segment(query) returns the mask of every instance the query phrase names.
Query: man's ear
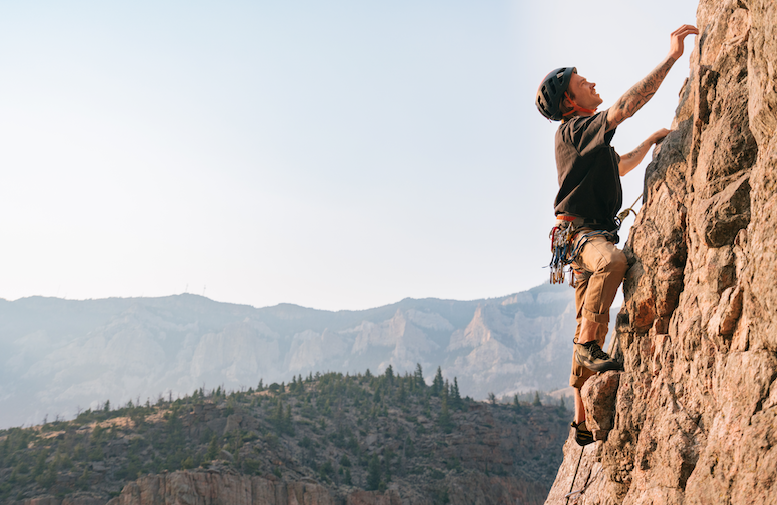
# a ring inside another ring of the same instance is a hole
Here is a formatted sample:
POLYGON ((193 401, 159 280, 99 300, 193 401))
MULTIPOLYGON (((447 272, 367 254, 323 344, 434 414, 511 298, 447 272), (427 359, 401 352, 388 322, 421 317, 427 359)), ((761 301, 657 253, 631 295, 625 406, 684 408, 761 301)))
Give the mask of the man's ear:
POLYGON ((570 96, 566 92, 561 100, 559 105, 559 109, 565 117, 572 112, 575 108, 575 104, 570 96))

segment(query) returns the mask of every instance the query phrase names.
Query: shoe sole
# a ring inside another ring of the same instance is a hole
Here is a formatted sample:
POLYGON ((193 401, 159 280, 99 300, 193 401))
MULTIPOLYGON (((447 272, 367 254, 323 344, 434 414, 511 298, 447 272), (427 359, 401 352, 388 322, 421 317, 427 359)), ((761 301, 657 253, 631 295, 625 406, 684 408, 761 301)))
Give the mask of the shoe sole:
POLYGON ((579 446, 583 447, 595 442, 594 438, 592 433, 588 432, 587 434, 581 436, 581 432, 578 432, 575 437, 575 441, 579 446))
POLYGON ((577 364, 590 370, 598 372, 609 371, 623 371, 623 366, 619 363, 611 359, 603 362, 593 362, 584 358, 577 352, 574 353, 577 364))

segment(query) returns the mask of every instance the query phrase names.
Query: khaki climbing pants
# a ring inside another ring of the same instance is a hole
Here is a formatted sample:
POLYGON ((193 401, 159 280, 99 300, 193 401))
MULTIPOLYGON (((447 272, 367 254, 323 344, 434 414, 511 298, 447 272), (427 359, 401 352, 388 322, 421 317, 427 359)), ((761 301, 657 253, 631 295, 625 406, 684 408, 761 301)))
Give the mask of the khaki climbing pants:
MULTIPOLYGON (((602 236, 596 236, 589 239, 572 265, 575 273, 575 296, 577 325, 574 341, 576 343, 580 332, 583 318, 599 323, 596 340, 600 347, 604 347, 609 319, 609 310, 628 267, 625 254, 612 243, 602 236)), ((590 376, 596 373, 575 363, 574 354, 569 385, 579 389, 590 376)), ((583 227, 579 232, 583 234, 592 231, 583 227)))

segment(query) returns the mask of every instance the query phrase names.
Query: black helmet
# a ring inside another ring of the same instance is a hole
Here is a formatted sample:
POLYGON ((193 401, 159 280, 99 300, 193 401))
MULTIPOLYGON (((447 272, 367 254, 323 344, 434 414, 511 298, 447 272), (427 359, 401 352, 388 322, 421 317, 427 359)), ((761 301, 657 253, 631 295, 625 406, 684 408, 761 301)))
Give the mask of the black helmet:
POLYGON ((560 109, 560 105, 562 98, 568 87, 571 79, 571 74, 576 73, 576 67, 562 67, 554 70, 547 75, 542 82, 537 92, 536 105, 541 114, 545 117, 552 120, 562 120, 562 115, 560 109))

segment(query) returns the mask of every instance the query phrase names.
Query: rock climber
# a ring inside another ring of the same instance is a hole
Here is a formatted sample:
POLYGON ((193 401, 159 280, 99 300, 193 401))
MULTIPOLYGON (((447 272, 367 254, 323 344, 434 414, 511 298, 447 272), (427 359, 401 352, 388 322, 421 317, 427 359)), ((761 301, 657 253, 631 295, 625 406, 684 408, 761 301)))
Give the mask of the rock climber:
POLYGON ((610 370, 622 370, 622 365, 602 350, 609 322, 609 310, 627 269, 625 254, 616 247, 619 219, 616 215, 622 204, 622 191, 619 177, 626 175, 641 162, 651 147, 670 132, 666 129, 658 130, 629 153, 619 156, 610 144, 617 126, 630 117, 651 99, 676 61, 683 55, 685 37, 699 32, 693 25, 683 25, 672 33, 669 53, 659 65, 643 79, 634 85, 607 110, 596 112, 603 101, 595 90, 595 84, 578 74, 575 67, 562 67, 550 72, 542 82, 537 92, 536 105, 542 115, 550 120, 561 121, 555 137, 555 150, 559 187, 555 202, 556 225, 551 233, 553 256, 551 282, 563 282, 565 264, 571 264, 575 289, 576 316, 577 324, 573 345, 574 349, 570 385, 574 387, 575 401, 574 427, 576 442, 582 446, 592 443, 595 439, 585 423, 586 415, 580 392, 587 379, 595 373, 610 370))

